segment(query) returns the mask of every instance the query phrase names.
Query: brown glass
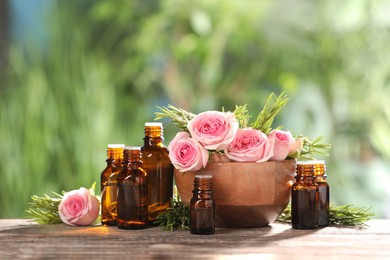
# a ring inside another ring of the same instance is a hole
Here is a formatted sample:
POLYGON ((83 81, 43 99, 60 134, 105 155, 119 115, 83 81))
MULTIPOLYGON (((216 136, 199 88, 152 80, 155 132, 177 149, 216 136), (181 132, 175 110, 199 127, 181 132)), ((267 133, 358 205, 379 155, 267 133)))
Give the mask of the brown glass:
POLYGON ((173 166, 170 161, 167 148, 163 144, 163 129, 161 124, 157 123, 145 123, 145 129, 144 146, 141 148, 143 161, 143 169, 148 173, 149 185, 148 191, 149 203, 149 224, 153 224, 153 223, 158 215, 164 212, 169 208, 173 190, 173 166))
POLYGON ((140 148, 126 147, 124 151, 124 159, 123 168, 119 173, 117 179, 118 190, 117 211, 118 212, 117 219, 117 227, 123 229, 140 229, 148 227, 148 183, 147 174, 142 167, 141 154, 140 148))
POLYGON ((292 187, 291 203, 292 227, 298 229, 313 229, 318 227, 318 204, 319 190, 318 186, 314 181, 314 168, 313 164, 301 164, 298 162, 297 166, 297 170, 296 181, 292 187))
POLYGON ((122 163, 124 146, 122 147, 108 145, 107 152, 107 164, 106 168, 102 171, 101 176, 101 221, 102 225, 111 226, 117 225, 116 216, 117 218, 117 176, 119 172, 122 168, 122 163))
POLYGON ((213 198, 212 184, 212 180, 211 176, 195 176, 194 185, 193 196, 190 202, 190 231, 192 234, 205 235, 215 234, 215 204, 213 198))
POLYGON ((328 226, 329 224, 329 210, 330 192, 330 188, 328 183, 327 182, 327 175, 325 174, 326 168, 325 164, 324 162, 320 162, 318 163, 314 163, 314 171, 315 181, 319 188, 319 210, 318 223, 320 227, 328 226))

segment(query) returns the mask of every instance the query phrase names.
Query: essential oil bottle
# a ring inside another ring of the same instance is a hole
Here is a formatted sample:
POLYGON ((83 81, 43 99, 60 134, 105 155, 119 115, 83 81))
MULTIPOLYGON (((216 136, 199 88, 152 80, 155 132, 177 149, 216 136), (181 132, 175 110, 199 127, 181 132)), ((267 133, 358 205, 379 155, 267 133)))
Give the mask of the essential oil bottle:
POLYGON ((193 196, 190 202, 190 232, 193 234, 206 235, 215 234, 215 204, 213 199, 212 182, 212 176, 208 175, 196 175, 194 181, 194 185, 193 196))
POLYGON ((329 225, 329 210, 330 192, 330 188, 328 182, 327 184, 326 166, 324 161, 318 160, 320 161, 314 161, 313 160, 315 181, 319 188, 319 209, 318 224, 320 227, 324 227, 329 225))
POLYGON ((292 227, 298 229, 314 229, 318 227, 318 205, 319 189, 317 185, 314 180, 314 165, 310 162, 298 162, 296 172, 296 181, 292 187, 291 201, 292 227))
POLYGON ((101 172, 101 221, 102 225, 111 226, 116 226, 117 224, 117 185, 117 176, 122 167, 123 152, 125 145, 123 144, 108 144, 107 149, 107 157, 106 161, 107 165, 105 169, 101 172))
POLYGON ((154 122, 146 122, 144 130, 144 144, 141 150, 142 154, 143 168, 148 174, 149 185, 148 190, 149 205, 148 216, 149 224, 153 224, 153 223, 158 215, 166 211, 170 206, 173 190, 173 166, 170 161, 167 148, 163 144, 164 137, 163 136, 163 128, 162 123, 154 122))
POLYGON ((123 168, 118 175, 117 179, 118 189, 118 194, 117 209, 118 213, 117 218, 117 226, 121 229, 137 229, 146 228, 148 225, 148 177, 146 171, 142 168, 141 153, 140 147, 130 147, 126 146, 124 152, 124 159, 123 168))

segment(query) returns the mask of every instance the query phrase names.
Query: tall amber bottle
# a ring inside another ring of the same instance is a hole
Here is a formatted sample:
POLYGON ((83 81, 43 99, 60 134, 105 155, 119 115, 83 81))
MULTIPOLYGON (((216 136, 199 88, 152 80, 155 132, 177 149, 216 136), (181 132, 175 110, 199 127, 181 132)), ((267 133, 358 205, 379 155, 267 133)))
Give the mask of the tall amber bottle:
POLYGON ((158 215, 164 212, 169 208, 173 190, 173 166, 170 161, 167 148, 163 145, 163 127, 161 123, 151 122, 147 122, 145 125, 144 146, 141 148, 143 161, 143 167, 148 174, 149 182, 149 188, 148 192, 149 202, 149 224, 153 224, 153 223, 158 215))
POLYGON ((328 226, 329 224, 329 210, 330 192, 330 188, 328 182, 327 184, 326 166, 324 161, 314 161, 313 160, 315 181, 319 188, 319 210, 318 223, 320 227, 328 226))
POLYGON ((137 229, 146 228, 148 224, 148 180, 146 171, 142 168, 141 153, 140 147, 130 147, 126 146, 124 152, 124 159, 123 168, 119 173, 117 179, 118 189, 117 212, 118 210, 117 221, 117 227, 123 229, 137 229))
POLYGON ((215 204, 213 199, 212 182, 212 176, 206 175, 196 175, 194 181, 194 185, 193 196, 190 202, 190 231, 192 234, 207 235, 214 234, 215 230, 215 204))
POLYGON ((313 229, 318 227, 318 200, 319 192, 318 185, 314 181, 314 165, 310 162, 297 162, 296 181, 292 187, 291 201, 292 227, 298 229, 313 229))
POLYGON ((107 149, 107 158, 106 160, 107 164, 106 168, 102 171, 101 176, 101 221, 102 225, 113 226, 117 225, 116 217, 117 217, 117 175, 122 168, 123 151, 125 146, 124 144, 108 144, 107 149))

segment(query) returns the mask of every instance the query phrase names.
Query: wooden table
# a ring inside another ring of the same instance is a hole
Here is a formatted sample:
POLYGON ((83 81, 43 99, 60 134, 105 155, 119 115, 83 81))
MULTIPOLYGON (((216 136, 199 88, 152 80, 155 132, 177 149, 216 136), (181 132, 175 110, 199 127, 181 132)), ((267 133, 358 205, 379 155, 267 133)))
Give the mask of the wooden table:
POLYGON ((157 227, 141 230, 132 231, 100 226, 90 227, 71 227, 64 224, 48 225, 38 225, 26 220, 16 219, 8 220, 4 219, 0 221, 0 259, 29 258, 39 259, 55 258, 90 259, 94 258, 163 259, 260 259, 333 259, 390 259, 390 220, 370 220, 366 228, 336 227, 330 227, 313 230, 293 230, 289 224, 274 223, 267 227, 246 229, 216 229, 216 234, 208 236, 192 235, 187 231, 162 231, 157 227))

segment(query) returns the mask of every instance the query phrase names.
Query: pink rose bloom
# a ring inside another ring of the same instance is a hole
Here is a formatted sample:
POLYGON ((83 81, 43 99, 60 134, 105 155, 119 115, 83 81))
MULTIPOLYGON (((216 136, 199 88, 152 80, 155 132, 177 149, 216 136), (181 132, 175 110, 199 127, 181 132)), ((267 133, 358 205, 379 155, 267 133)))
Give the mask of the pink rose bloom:
POLYGON ((274 140, 269 138, 263 133, 259 130, 254 129, 250 128, 246 128, 242 129, 239 129, 234 139, 225 150, 225 154, 229 159, 240 162, 258 162, 258 163, 267 161, 273 156, 273 152, 274 140))
POLYGON ((274 131, 271 131, 268 137, 275 140, 274 151, 274 155, 269 159, 275 161, 285 160, 290 153, 295 153, 300 146, 295 140, 292 135, 289 131, 276 130, 272 130, 274 131))
POLYGON ((271 158, 271 160, 278 161, 286 159, 289 153, 290 149, 290 144, 295 140, 289 131, 276 130, 272 130, 274 131, 271 131, 268 137, 275 140, 274 150, 274 154, 271 158))
POLYGON ((178 132, 170 143, 168 147, 169 151, 169 156, 172 163, 180 172, 192 171, 196 171, 207 165, 209 154, 207 150, 198 142, 195 139, 191 138, 189 134, 185 132, 178 132))
POLYGON ((99 214, 100 207, 99 203, 97 199, 88 189, 82 187, 78 190, 74 190, 65 193, 59 205, 58 211, 61 219, 66 224, 74 226, 81 225, 91 225, 97 218, 99 214))
POLYGON ((189 121, 187 127, 191 135, 191 137, 203 145, 206 149, 211 150, 224 150, 233 139, 239 127, 238 121, 233 113, 229 112, 208 111, 199 114, 189 121))

